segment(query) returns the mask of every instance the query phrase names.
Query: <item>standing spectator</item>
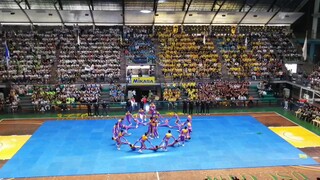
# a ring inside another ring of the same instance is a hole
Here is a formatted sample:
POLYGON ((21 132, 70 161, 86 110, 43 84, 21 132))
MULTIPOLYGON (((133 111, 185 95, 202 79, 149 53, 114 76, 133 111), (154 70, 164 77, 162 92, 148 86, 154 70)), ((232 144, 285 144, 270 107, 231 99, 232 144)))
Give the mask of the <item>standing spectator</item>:
POLYGON ((183 114, 187 114, 187 103, 188 103, 184 98, 183 103, 183 114))
POLYGON ((289 110, 292 111, 293 110, 294 102, 293 104, 293 99, 289 99, 288 106, 289 110))
POLYGON ((143 96, 143 98, 141 100, 140 108, 143 109, 144 109, 144 107, 147 102, 147 100, 146 96, 143 96))
POLYGON ((148 96, 148 100, 152 100, 153 98, 153 94, 151 90, 149 90, 148 96))
POLYGON ((132 95, 131 100, 132 111, 135 111, 137 103, 136 105, 136 102, 134 96, 133 97, 132 95))
POLYGON ((205 113, 205 105, 206 103, 203 99, 201 102, 201 112, 199 113, 205 113))
POLYGON ((131 114, 132 110, 132 106, 131 101, 129 98, 126 103, 126 113, 128 110, 131 114))
POLYGON ((100 116, 99 109, 99 103, 97 102, 95 102, 94 107, 94 116, 96 117, 100 116))
POLYGON ((190 99, 188 105, 189 103, 189 114, 192 115, 193 114, 193 110, 194 102, 191 100, 190 99))
POLYGON ((132 71, 130 68, 127 73, 127 83, 131 83, 132 75, 132 71))
POLYGON ((91 103, 90 102, 86 102, 87 108, 88 116, 92 116, 91 103))
POLYGON ((284 100, 284 109, 288 110, 289 106, 288 108, 288 99, 286 97, 284 100))
POLYGON ((206 114, 209 114, 210 112, 210 103, 211 103, 209 99, 208 98, 205 105, 206 107, 206 114))
POLYGON ((254 106, 252 105, 254 104, 253 101, 254 100, 253 96, 250 96, 249 99, 249 101, 247 105, 249 108, 254 106))
POLYGON ((196 102, 196 113, 199 114, 200 112, 200 105, 201 103, 198 99, 196 102))
POLYGON ((142 77, 142 70, 140 68, 138 71, 138 77, 142 77))
POLYGON ((136 90, 132 90, 132 94, 135 98, 136 94, 136 90))
POLYGON ((110 116, 108 114, 108 108, 107 110, 108 105, 106 101, 104 100, 101 105, 102 105, 103 111, 101 114, 102 115, 110 116))

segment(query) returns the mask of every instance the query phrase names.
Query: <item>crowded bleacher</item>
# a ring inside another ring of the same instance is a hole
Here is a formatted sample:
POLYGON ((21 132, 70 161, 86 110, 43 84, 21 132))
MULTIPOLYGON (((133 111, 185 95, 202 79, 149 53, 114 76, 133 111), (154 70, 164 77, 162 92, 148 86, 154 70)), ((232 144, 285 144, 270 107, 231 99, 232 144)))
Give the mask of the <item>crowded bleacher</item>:
POLYGON ((283 29, 277 27, 267 28, 251 26, 242 26, 238 28, 239 33, 234 27, 228 28, 217 26, 213 32, 213 36, 217 38, 217 43, 228 71, 229 75, 239 79, 242 78, 249 77, 253 80, 262 79, 275 78, 282 79, 284 75, 283 62, 283 57, 280 57, 280 54, 287 54, 282 52, 281 48, 287 47, 287 45, 279 44, 275 43, 275 40, 278 40, 279 36, 282 37, 282 33, 283 29), (226 30, 230 32, 222 32, 226 30), (217 30, 217 33, 214 31, 217 30))
POLYGON ((61 83, 70 82, 75 82, 78 78, 86 82, 107 82, 113 79, 119 79, 120 77, 120 29, 116 27, 114 28, 94 29, 96 30, 88 29, 79 29, 73 30, 67 29, 61 30, 59 35, 60 45, 60 49, 58 69, 58 73, 61 83))
POLYGON ((171 78, 174 80, 192 80, 206 78, 219 78, 221 74, 221 63, 216 49, 212 38, 208 37, 206 38, 201 35, 195 34, 190 34, 183 32, 179 32, 180 30, 174 27, 167 27, 166 26, 157 29, 157 35, 160 45, 160 51, 159 58, 162 65, 162 71, 163 75, 167 78, 171 78))
POLYGON ((57 33, 53 31, 32 31, 14 30, 10 30, 5 32, 2 36, 1 40, 6 42, 10 51, 10 61, 8 67, 5 62, 1 66, 0 71, 1 81, 5 82, 9 81, 15 83, 47 83, 51 76, 52 66, 56 59, 56 47, 57 33))
POLYGON ((126 60, 130 63, 142 64, 149 63, 155 63, 156 57, 155 52, 155 48, 154 43, 152 39, 152 27, 150 26, 129 26, 124 29, 124 42, 125 50, 124 52, 126 60))
POLYGON ((157 62, 158 57, 164 79, 178 80, 215 79, 220 79, 224 65, 230 77, 241 79, 248 78, 255 80, 272 78, 284 79, 286 72, 283 61, 298 61, 302 59, 301 54, 291 41, 292 35, 291 31, 286 27, 269 26, 265 27, 259 26, 213 26, 211 30, 206 26, 188 26, 183 29, 176 26, 159 26, 153 31, 151 26, 126 26, 122 39, 120 27, 88 28, 77 27, 69 28, 54 28, 50 30, 36 30, 32 31, 20 30, 12 30, 2 34, 1 41, 6 41, 11 53, 8 70, 3 63, 0 68, 1 80, 17 83, 48 83, 49 79, 54 79, 58 77, 58 82, 64 83, 87 82, 110 82, 121 77, 120 71, 121 67, 121 51, 124 52, 124 59, 129 63, 136 63, 140 64, 157 62), (155 54, 158 48, 159 54, 155 54))
POLYGON ((32 103, 35 111, 48 111, 52 108, 63 111, 70 110, 68 106, 80 104, 95 103, 101 101, 100 96, 101 89, 101 85, 97 84, 84 84, 80 86, 73 85, 69 85, 59 84, 61 85, 43 86, 34 86, 32 96, 32 103))
MULTIPOLYGON (((187 26, 183 28, 179 26, 158 26, 154 29, 150 26, 127 26, 123 29, 118 26, 90 28, 74 26, 73 27, 38 29, 30 31, 24 29, 8 30, 1 35, 1 41, 7 44, 11 53, 8 67, 4 62, 0 67, 1 81, 16 84, 49 84, 42 86, 34 86, 32 97, 32 103, 36 111, 46 111, 57 107, 63 110, 67 110, 69 106, 62 106, 62 104, 76 104, 98 102, 102 90, 97 87, 90 87, 96 83, 112 83, 115 79, 121 82, 132 83, 128 80, 120 80, 123 73, 127 73, 127 77, 133 77, 131 68, 121 71, 121 61, 125 61, 125 64, 157 64, 152 67, 152 73, 141 73, 142 69, 137 69, 137 77, 142 77, 146 74, 154 75, 159 71, 165 82, 170 83, 174 81, 178 81, 175 87, 169 86, 162 89, 162 101, 177 102, 186 99, 190 101, 217 101, 248 100, 250 96, 248 80, 266 80, 270 79, 281 80, 285 79, 287 72, 284 65, 284 61, 298 61, 303 59, 292 39, 292 32, 288 27, 274 26, 211 26, 187 26), (86 84, 81 88, 73 84, 86 84), (50 85, 50 84, 66 84, 64 85, 50 85)), ((110 85, 109 97, 108 102, 127 102, 126 86, 120 85, 110 85)), ((6 99, 6 103, 11 105, 13 111, 18 110, 20 96, 23 90, 16 85, 11 91, 10 97, 6 99)), ((308 79, 312 88, 319 89, 320 80, 319 69, 316 68, 313 73, 309 75, 308 79)), ((256 89, 257 98, 262 98, 267 95, 273 94, 270 87, 256 89)), ((2 55, 6 49, 0 48, 2 55)))
POLYGON ((320 67, 317 67, 317 69, 316 67, 308 77, 308 81, 310 82, 310 86, 316 90, 320 90, 320 67))

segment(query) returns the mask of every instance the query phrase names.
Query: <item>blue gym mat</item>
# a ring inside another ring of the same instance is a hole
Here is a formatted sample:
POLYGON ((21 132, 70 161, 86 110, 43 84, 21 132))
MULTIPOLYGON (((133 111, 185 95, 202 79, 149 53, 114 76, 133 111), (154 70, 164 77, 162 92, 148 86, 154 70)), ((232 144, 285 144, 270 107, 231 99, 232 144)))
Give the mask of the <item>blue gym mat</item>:
MULTIPOLYGON (((147 150, 141 153, 137 151, 133 151, 126 145, 121 147, 120 151, 115 147, 115 142, 111 140, 112 134, 112 127, 116 121, 114 120, 50 121, 45 122, 35 133, 25 145, 19 150, 17 154, 0 169, 0 178, 38 177, 45 176, 58 176, 121 173, 130 173, 164 171, 198 170, 232 168, 258 167, 269 166, 314 165, 319 164, 310 158, 299 158, 300 155, 304 153, 292 146, 255 119, 250 116, 222 116, 218 117, 193 117, 193 128, 192 139, 183 146, 169 148, 167 152, 160 150, 156 152, 147 150)), ((126 138, 133 143, 147 130, 147 126, 128 131, 133 134, 126 138)), ((151 140, 154 146, 160 142, 168 128, 160 128, 160 139, 151 140)), ((176 130, 171 130, 176 138, 178 134, 176 130)))

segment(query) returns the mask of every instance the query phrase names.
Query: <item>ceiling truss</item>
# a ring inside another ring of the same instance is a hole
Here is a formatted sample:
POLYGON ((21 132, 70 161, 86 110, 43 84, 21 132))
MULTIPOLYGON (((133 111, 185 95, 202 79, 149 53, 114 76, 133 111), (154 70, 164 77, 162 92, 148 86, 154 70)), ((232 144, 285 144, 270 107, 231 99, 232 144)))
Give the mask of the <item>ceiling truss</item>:
POLYGON ((231 24, 240 24, 244 23, 261 24, 277 23, 276 18, 279 13, 295 13, 283 16, 289 20, 285 21, 281 19, 281 23, 290 24, 294 23, 301 15, 301 13, 294 11, 302 8, 309 0, 271 0, 267 5, 265 0, 256 1, 250 0, 156 0, 147 1, 143 0, 80 0, 74 1, 52 0, 16 0, 12 1, 6 0, 0 2, 0 24, 10 23, 49 24, 58 24, 67 25, 72 24, 100 25, 107 24, 122 25, 137 25, 141 24, 150 25, 173 24, 180 24, 184 25, 195 24, 231 24), (255 22, 249 20, 252 16, 254 12, 256 17, 267 19, 261 23, 260 19, 255 22), (140 10, 150 8, 151 13, 147 14, 143 14, 139 12, 140 10))

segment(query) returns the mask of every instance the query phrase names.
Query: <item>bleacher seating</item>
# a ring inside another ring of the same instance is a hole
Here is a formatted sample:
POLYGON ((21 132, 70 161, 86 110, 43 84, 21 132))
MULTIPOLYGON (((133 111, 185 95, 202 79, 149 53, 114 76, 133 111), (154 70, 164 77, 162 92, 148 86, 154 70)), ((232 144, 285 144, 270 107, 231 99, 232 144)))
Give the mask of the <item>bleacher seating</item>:
POLYGON ((308 79, 310 83, 310 86, 314 89, 319 91, 320 89, 320 67, 316 67, 318 68, 315 68, 311 74, 309 75, 308 79))
POLYGON ((221 74, 221 64, 219 60, 218 54, 212 39, 211 37, 206 37, 205 44, 203 36, 196 35, 194 34, 180 33, 175 28, 171 29, 167 27, 158 28, 157 35, 160 45, 161 53, 160 51, 159 58, 162 65, 163 65, 162 70, 164 76, 168 78, 172 78, 174 80, 190 80, 206 78, 219 78, 221 74))
MULTIPOLYGON (((262 78, 262 79, 266 79, 271 77, 280 79, 284 77, 283 64, 283 58, 279 56, 278 52, 280 48, 272 43, 275 37, 270 36, 270 32, 266 30, 262 27, 240 26, 238 30, 239 34, 237 31, 226 33, 219 33, 213 32, 213 36, 217 38, 217 43, 221 52, 224 62, 228 69, 230 75, 234 76, 235 78, 239 78, 250 77, 254 80, 262 78)), ((277 28, 272 31, 274 36, 276 34, 281 35, 282 31, 277 28)))
POLYGON ((58 74, 62 82, 74 82, 78 77, 86 82, 105 82, 114 78, 118 79, 120 76, 120 30, 116 27, 111 28, 95 29, 96 30, 88 29, 76 30, 64 29, 59 36, 61 44, 61 49, 59 57, 58 74), (79 41, 78 38, 78 32, 79 34, 79 41))
POLYGON ((182 83, 181 85, 182 91, 188 95, 188 99, 193 100, 208 101, 231 100, 246 100, 248 97, 249 82, 234 82, 218 81, 214 81, 216 82, 206 83, 194 83, 196 82, 182 83))
POLYGON ((63 110, 67 110, 67 105, 71 105, 83 103, 94 103, 100 101, 101 85, 97 84, 85 84, 80 86, 63 84, 58 84, 60 85, 36 86, 33 87, 32 99, 32 103, 34 106, 34 110, 39 111, 48 111, 53 107, 57 107, 63 110))
MULTIPOLYGON (((56 59, 56 47, 57 33, 54 31, 30 31, 14 30, 10 30, 5 33, 2 38, 2 42, 6 41, 10 52, 9 68, 5 66, 7 65, 1 63, 0 76, 2 81, 9 81, 15 83, 47 83, 51 76, 51 69, 52 65, 56 59)), ((2 49, 2 54, 4 53, 4 49, 2 49)))
POLYGON ((125 57, 129 62, 138 64, 153 63, 154 63, 156 59, 155 50, 154 44, 152 38, 152 27, 150 26, 129 26, 124 29, 124 35, 125 53, 125 57))

